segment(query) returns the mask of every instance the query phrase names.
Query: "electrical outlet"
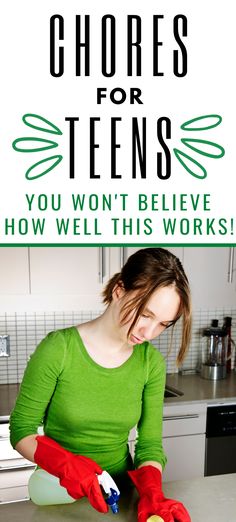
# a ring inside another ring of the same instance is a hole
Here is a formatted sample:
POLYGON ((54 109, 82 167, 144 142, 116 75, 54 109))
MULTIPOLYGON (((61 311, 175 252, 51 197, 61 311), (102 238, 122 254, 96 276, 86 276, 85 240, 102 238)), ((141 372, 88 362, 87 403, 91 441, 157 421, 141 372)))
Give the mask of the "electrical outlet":
POLYGON ((8 335, 0 335, 0 357, 9 357, 10 355, 10 336, 8 335))

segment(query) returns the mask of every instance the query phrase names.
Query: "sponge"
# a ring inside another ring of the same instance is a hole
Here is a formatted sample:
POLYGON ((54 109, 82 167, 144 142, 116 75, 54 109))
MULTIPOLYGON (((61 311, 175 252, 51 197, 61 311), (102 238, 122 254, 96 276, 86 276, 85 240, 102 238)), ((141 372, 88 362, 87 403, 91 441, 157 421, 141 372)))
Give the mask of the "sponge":
POLYGON ((147 519, 147 522, 164 522, 163 518, 159 517, 157 516, 159 515, 153 515, 147 519))

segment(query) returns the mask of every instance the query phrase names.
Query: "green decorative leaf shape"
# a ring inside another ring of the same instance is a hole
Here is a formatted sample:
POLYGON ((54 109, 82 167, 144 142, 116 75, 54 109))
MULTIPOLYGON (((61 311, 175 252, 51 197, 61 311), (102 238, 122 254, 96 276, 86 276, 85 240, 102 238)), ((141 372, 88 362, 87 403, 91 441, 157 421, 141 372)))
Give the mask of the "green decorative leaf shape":
POLYGON ((224 148, 218 144, 215 143, 210 141, 198 139, 193 139, 183 138, 182 137, 181 142, 194 151, 200 154, 211 158, 218 159, 224 156, 225 152, 224 148), (219 151, 218 155, 217 153, 213 154, 214 153, 207 152, 199 148, 192 145, 190 144, 193 143, 208 145, 218 150, 219 151))
POLYGON ((54 124, 45 118, 39 115, 31 113, 26 113, 22 118, 23 122, 28 126, 34 129, 41 131, 59 135, 62 135, 62 131, 54 124), (35 121, 33 124, 31 121, 27 121, 31 119, 35 119, 37 123, 36 125, 35 121), (43 122, 48 127, 42 126, 41 122, 43 122))
POLYGON ((198 117, 192 119, 185 122, 181 125, 181 129, 183 130, 194 131, 202 131, 206 130, 211 129, 217 126, 222 122, 222 117, 219 115, 215 114, 211 114, 209 115, 205 115, 198 117), (209 118, 215 119, 218 121, 211 123, 213 124, 203 126, 192 127, 191 125, 197 121, 201 122, 203 119, 202 125, 203 124, 204 125, 205 121, 204 120, 206 119, 209 118))
POLYGON ((199 179, 203 179, 207 177, 207 172, 205 168, 201 164, 191 157, 180 150, 175 148, 173 150, 176 157, 183 167, 193 176, 199 179), (186 163, 183 158, 184 158, 196 165, 203 173, 203 175, 200 175, 190 169, 186 163))
POLYGON ((18 138, 14 140, 12 145, 14 150, 18 152, 30 153, 35 152, 43 151, 51 149, 57 147, 58 145, 57 143, 51 140, 44 139, 40 138, 22 137, 24 138, 18 138), (46 144, 43 146, 39 146, 32 148, 23 148, 18 146, 18 143, 22 143, 32 143, 36 142, 37 143, 41 143, 46 144))
POLYGON ((57 166, 61 161, 63 157, 62 155, 55 155, 42 160, 32 165, 27 171, 25 175, 26 179, 28 180, 32 180, 36 179, 45 175, 57 166), (38 166, 47 162, 51 161, 54 160, 55 160, 53 164, 40 173, 35 175, 33 175, 31 174, 32 170, 36 168, 38 166))

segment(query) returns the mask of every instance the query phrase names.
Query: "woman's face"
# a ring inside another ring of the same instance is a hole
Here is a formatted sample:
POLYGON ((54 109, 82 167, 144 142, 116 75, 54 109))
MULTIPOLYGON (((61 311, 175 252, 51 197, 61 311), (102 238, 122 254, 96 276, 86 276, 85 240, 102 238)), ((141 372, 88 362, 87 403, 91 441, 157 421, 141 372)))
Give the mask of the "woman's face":
MULTIPOLYGON (((141 315, 129 335, 128 332, 134 318, 134 311, 130 316, 128 322, 120 325, 122 338, 126 336, 126 343, 127 341, 127 335, 128 335, 128 344, 131 345, 141 344, 142 342, 151 340, 160 335, 164 331, 167 326, 170 326, 177 316, 180 304, 180 298, 176 291, 175 286, 165 286, 154 291, 141 315)), ((122 304, 124 304, 125 295, 123 295, 122 304)), ((132 297, 129 293, 129 299, 132 297)))

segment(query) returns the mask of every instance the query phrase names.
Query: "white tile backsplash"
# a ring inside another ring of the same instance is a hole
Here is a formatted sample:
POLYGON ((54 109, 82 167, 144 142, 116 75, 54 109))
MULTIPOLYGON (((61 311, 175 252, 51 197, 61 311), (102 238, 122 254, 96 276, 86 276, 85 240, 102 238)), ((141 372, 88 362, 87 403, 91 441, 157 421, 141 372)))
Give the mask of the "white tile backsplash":
MULTIPOLYGON (((9 334, 11 355, 8 358, 0 357, 0 384, 13 383, 21 382, 25 367, 30 354, 34 351, 36 346, 49 331, 62 328, 84 322, 98 316, 101 311, 93 311, 87 312, 79 311, 63 312, 50 313, 46 312, 22 313, 8 314, 0 315, 0 334, 9 334)), ((191 345, 187 356, 183 364, 183 368, 196 368, 198 364, 201 347, 202 331, 204 327, 210 326, 211 320, 215 318, 219 320, 219 325, 223 324, 223 318, 226 316, 232 316, 232 338, 236 340, 236 309, 218 309, 202 310, 195 310, 193 314, 193 321, 191 345)), ((170 352, 171 336, 171 329, 167 330, 159 337, 153 340, 153 344, 161 351, 166 358, 167 362, 167 373, 178 372, 175 362, 181 339, 181 321, 175 325, 172 343, 172 348, 170 352)))

